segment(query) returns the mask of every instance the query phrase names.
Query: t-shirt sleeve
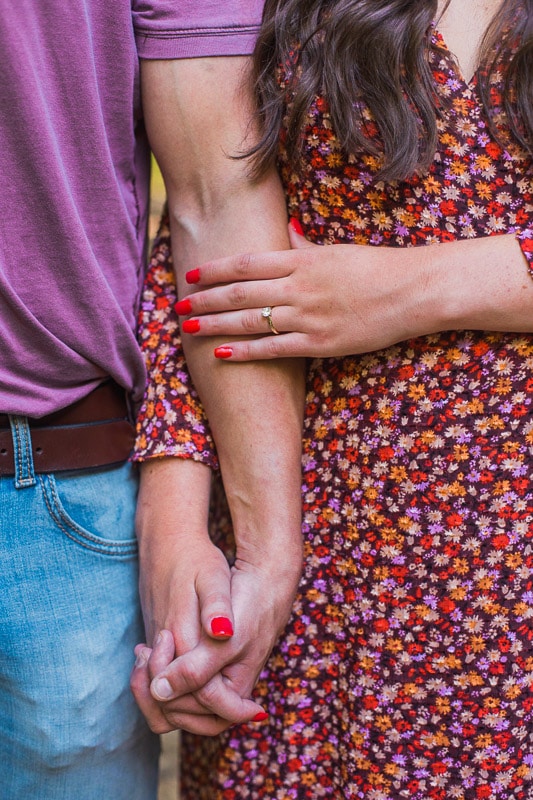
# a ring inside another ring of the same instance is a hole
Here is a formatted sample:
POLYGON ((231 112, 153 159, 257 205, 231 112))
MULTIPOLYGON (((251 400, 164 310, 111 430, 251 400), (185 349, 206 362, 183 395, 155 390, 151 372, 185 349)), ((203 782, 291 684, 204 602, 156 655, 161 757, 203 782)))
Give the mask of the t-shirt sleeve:
POLYGON ((145 59, 172 59, 208 56, 245 55, 252 53, 261 21, 264 0, 133 0, 133 21, 139 57, 145 59))

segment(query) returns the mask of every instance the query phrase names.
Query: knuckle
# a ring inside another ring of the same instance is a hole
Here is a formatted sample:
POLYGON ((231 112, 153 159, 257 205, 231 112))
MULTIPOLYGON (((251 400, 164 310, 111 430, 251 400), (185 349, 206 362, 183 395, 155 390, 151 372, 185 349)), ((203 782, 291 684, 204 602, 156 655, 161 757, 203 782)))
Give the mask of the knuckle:
POLYGON ((148 680, 146 675, 137 670, 135 670, 131 675, 129 684, 130 690, 138 703, 139 704, 143 702, 146 696, 150 696, 148 688, 148 680))
POLYGON ((243 329, 247 332, 257 332, 258 321, 257 318, 257 310, 248 310, 243 313, 242 318, 242 325, 243 329))
POLYGON ((331 334, 331 330, 325 325, 320 325, 312 332, 312 338, 313 344, 323 351, 328 346, 332 348, 332 353, 335 352, 337 342, 331 334))
MULTIPOLYGON (((181 677, 182 681, 186 687, 190 691, 194 691, 198 687, 199 677, 198 672, 194 665, 187 663, 183 663, 181 666, 181 677)), ((172 686, 173 681, 170 681, 172 686)))
POLYGON ((272 358, 279 358, 282 354, 282 341, 280 341, 283 337, 274 336, 270 336, 266 338, 266 348, 268 355, 272 358))
POLYGON ((230 610, 231 602, 229 595, 229 587, 227 592, 213 588, 205 593, 204 610, 207 610, 208 614, 218 614, 222 613, 226 614, 230 610))
POLYGON ((215 705, 217 696, 217 689, 213 684, 208 683, 203 687, 196 692, 195 693, 195 697, 201 704, 207 708, 211 709, 215 705))
POLYGON ((208 316, 204 317, 202 324, 202 331, 212 336, 217 336, 222 335, 223 331, 223 322, 219 315, 211 312, 208 316))
POLYGON ((252 257, 250 253, 244 253, 239 255, 236 261, 236 274, 240 280, 246 279, 250 271, 252 263, 252 257))
POLYGON ((199 293, 194 296, 194 314, 204 314, 209 311, 208 302, 208 296, 203 293, 199 293))
POLYGON ((174 726, 171 725, 163 720, 147 720, 150 730, 154 733, 158 735, 167 733, 174 729, 174 726))
POLYGON ((240 308, 246 305, 247 300, 248 296, 248 290, 245 284, 241 283, 234 283, 229 288, 229 295, 230 303, 235 307, 240 308))
POLYGON ((249 344, 243 341, 234 346, 234 354, 238 355, 238 359, 244 361, 248 361, 253 359, 253 354, 251 348, 249 344))

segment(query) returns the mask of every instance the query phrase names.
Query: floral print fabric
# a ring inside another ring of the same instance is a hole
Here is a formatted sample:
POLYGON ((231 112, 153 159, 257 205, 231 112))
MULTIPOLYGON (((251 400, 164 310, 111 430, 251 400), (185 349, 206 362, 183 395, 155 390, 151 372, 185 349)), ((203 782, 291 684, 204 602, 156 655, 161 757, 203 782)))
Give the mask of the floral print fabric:
POLYGON ((169 456, 194 459, 205 463, 214 468, 218 466, 212 438, 208 429, 206 418, 187 370, 181 344, 178 316, 173 309, 177 298, 173 274, 168 217, 164 215, 153 247, 139 314, 139 337, 149 377, 143 402, 137 417, 137 435, 135 445, 134 460, 141 461, 153 457, 169 456))
MULTIPOLYGON (((419 338, 368 355, 309 361, 303 451, 303 531, 307 558, 292 617, 261 676, 255 695, 271 715, 266 723, 237 726, 215 740, 183 735, 182 796, 187 800, 343 798, 351 800, 529 800, 533 795, 533 336, 461 330, 419 338)), ((468 86, 451 66, 436 33, 433 65, 437 87, 450 101, 449 111, 440 123, 439 148, 429 174, 408 182, 385 184, 376 180, 377 162, 365 155, 344 162, 324 104, 319 98, 310 114, 305 146, 306 171, 295 174, 281 155, 281 167, 290 209, 313 242, 407 246, 515 232, 527 259, 532 261, 533 191, 530 160, 510 141, 498 144, 490 134, 474 81, 468 86)), ((165 255, 157 249, 147 284, 144 325, 168 326, 170 341, 176 332, 170 309, 159 315, 153 302, 167 278, 165 255)), ((164 414, 157 421, 147 405, 140 421, 140 443, 148 442, 152 425, 158 426, 157 443, 140 453, 141 458, 164 451, 164 414)), ((151 392, 189 397, 190 386, 158 388, 171 380, 164 361, 151 392)), ((150 363, 154 364, 156 339, 143 339, 150 363)), ((188 429, 189 419, 170 417, 175 431, 188 429)), ((206 438, 186 447, 203 454, 206 438)), ((503 137, 508 130, 502 113, 496 118, 503 137)), ((497 107, 500 82, 494 80, 493 99, 497 107)), ((205 431, 198 417, 192 429, 205 431)))

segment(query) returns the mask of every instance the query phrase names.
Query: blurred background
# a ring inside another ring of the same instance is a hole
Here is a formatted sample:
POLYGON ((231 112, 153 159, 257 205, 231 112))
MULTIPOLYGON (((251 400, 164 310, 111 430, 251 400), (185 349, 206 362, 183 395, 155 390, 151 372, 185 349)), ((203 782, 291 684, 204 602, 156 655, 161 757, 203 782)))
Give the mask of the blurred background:
POLYGON ((179 799, 177 776, 178 764, 179 742, 179 732, 172 732, 161 737, 162 750, 160 762, 160 776, 158 796, 158 800, 175 800, 179 799))
POLYGON ((152 156, 151 173, 151 199, 149 223, 149 234, 151 242, 156 235, 161 214, 165 199, 165 189, 163 180, 157 163, 152 156))

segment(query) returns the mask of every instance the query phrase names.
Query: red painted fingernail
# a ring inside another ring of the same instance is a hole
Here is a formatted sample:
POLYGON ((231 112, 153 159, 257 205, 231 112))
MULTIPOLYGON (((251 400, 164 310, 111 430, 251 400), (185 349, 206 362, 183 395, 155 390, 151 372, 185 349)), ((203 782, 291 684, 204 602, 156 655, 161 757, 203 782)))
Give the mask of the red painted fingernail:
POLYGON ((189 298, 183 300, 176 303, 174 307, 177 314, 180 315, 186 315, 192 312, 192 304, 189 298))
POLYGON ((269 716, 269 714, 265 712, 260 712, 254 716, 252 720, 254 722, 258 722, 266 720, 269 716))
POLYGON ((219 637, 232 637, 234 632, 232 624, 230 619, 223 617, 217 617, 212 619, 211 624, 211 630, 213 635, 219 637))
POLYGON ((195 284, 199 282, 200 278, 200 269, 196 268, 187 272, 185 276, 186 282, 189 284, 195 284))
POLYGON ((298 234, 302 236, 304 235, 304 232, 300 222, 298 219, 294 217, 290 219, 290 224, 294 231, 298 234))
POLYGON ((197 333, 200 329, 200 321, 195 318, 186 320, 182 323, 182 331, 186 333, 192 334, 197 333))
POLYGON ((233 350, 231 347, 222 346, 215 348, 214 353, 215 357, 220 359, 224 359, 231 358, 233 354, 233 350))

